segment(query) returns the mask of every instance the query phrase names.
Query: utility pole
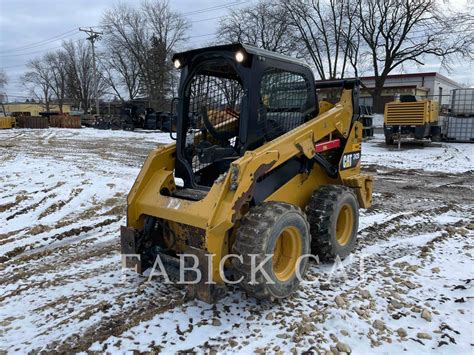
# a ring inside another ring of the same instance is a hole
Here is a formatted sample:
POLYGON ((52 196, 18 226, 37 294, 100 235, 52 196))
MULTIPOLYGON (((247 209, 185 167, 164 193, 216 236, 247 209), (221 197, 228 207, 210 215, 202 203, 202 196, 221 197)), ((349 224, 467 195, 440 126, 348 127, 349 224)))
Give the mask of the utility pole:
POLYGON ((98 81, 96 64, 95 49, 95 41, 99 39, 99 36, 103 34, 104 33, 100 32, 94 31, 92 27, 89 29, 79 28, 79 31, 81 31, 86 33, 90 36, 86 39, 91 42, 92 49, 93 63, 93 73, 94 91, 94 95, 96 103, 96 114, 99 115, 99 107, 98 86, 98 81))

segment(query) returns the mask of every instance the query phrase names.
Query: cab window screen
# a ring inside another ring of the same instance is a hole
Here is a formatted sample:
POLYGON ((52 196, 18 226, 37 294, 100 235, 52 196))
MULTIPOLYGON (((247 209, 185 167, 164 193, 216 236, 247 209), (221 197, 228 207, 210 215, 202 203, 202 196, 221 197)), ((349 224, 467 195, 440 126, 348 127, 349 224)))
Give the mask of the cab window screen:
POLYGON ((300 74, 275 68, 266 69, 262 77, 260 95, 259 122, 263 129, 266 140, 272 140, 290 131, 305 122, 305 112, 308 108, 310 97, 310 86, 304 76, 300 74))
POLYGON ((193 168, 193 172, 197 172, 210 165, 209 163, 203 163, 197 158, 196 150, 205 141, 211 144, 216 144, 222 146, 234 146, 238 143, 237 140, 240 116, 240 105, 243 94, 243 89, 241 84, 236 79, 221 78, 210 75, 202 74, 197 74, 190 83, 189 92, 189 113, 186 138, 186 155, 193 168), (203 110, 205 110, 209 123, 213 127, 206 127, 203 118, 203 110), (214 132, 209 132, 209 128, 212 128, 214 132))

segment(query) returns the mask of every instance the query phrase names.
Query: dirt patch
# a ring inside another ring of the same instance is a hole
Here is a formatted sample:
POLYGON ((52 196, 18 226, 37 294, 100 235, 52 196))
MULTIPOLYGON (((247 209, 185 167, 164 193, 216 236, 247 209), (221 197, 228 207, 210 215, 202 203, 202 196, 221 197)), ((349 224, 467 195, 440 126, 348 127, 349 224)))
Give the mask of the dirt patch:
MULTIPOLYGON (((88 350, 94 342, 107 340, 111 336, 119 336, 128 330, 134 327, 140 323, 151 319, 158 314, 174 308, 184 303, 185 299, 182 294, 180 298, 175 298, 165 297, 154 299, 149 299, 137 309, 133 309, 126 315, 119 316, 115 314, 110 316, 104 315, 99 323, 90 328, 86 329, 82 334, 75 334, 69 337, 59 344, 55 343, 47 345, 47 348, 60 352, 83 352, 88 350)), ((93 312, 102 311, 104 310, 96 307, 93 312)), ((107 310, 111 305, 105 304, 107 310)))
POLYGON ((61 240, 68 237, 77 236, 83 233, 86 233, 92 230, 105 226, 109 225, 120 220, 122 218, 120 217, 112 219, 108 219, 102 222, 95 224, 96 225, 82 226, 77 228, 73 228, 67 231, 60 233, 56 234, 51 237, 52 239, 61 240))
POLYGON ((38 218, 39 220, 59 210, 72 201, 79 193, 83 191, 83 188, 75 188, 77 189, 73 189, 70 195, 66 200, 62 200, 58 202, 53 204, 50 206, 40 214, 38 218))
POLYGON ((15 206, 19 204, 23 201, 28 199, 29 197, 25 194, 20 193, 18 194, 17 194, 14 202, 6 204, 0 205, 0 213, 7 211, 15 207, 15 206))
POLYGON ((31 228, 28 232, 28 234, 33 235, 35 235, 43 233, 48 232, 52 229, 50 226, 40 224, 31 228))
POLYGON ((42 205, 49 199, 55 198, 57 195, 54 193, 51 194, 46 196, 38 202, 26 207, 7 217, 6 218, 7 221, 12 219, 18 216, 29 212, 36 209, 37 208, 42 205))

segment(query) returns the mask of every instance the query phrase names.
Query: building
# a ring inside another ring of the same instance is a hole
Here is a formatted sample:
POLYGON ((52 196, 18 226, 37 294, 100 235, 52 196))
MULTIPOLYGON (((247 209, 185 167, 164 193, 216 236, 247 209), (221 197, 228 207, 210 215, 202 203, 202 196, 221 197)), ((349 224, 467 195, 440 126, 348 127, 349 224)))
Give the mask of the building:
MULTIPOLYGON (((440 106, 449 105, 451 90, 463 88, 462 85, 436 72, 400 74, 389 75, 385 82, 384 89, 382 93, 382 99, 385 103, 393 100, 397 94, 413 95, 426 98, 433 99, 439 102, 440 106)), ((372 98, 368 89, 361 88, 360 99, 360 103, 364 105, 372 106, 372 98)), ((369 89, 375 87, 375 78, 372 76, 360 77, 363 84, 369 89)))
MULTIPOLYGON (((39 116, 41 112, 45 112, 45 106, 43 103, 33 102, 13 102, 11 103, 4 103, 2 108, 0 104, 0 114, 3 114, 3 109, 8 114, 16 116, 20 115, 33 116, 39 116)), ((71 113, 71 104, 63 104, 63 113, 71 113)), ((55 112, 59 113, 59 106, 54 104, 50 104, 50 112, 55 112)))

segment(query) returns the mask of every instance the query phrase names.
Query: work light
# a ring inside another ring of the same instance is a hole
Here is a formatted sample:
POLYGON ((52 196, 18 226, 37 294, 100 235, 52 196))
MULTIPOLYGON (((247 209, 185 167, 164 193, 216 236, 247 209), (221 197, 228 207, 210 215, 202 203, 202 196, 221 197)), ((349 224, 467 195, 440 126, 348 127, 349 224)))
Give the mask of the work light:
POLYGON ((237 51, 235 55, 235 58, 238 63, 242 63, 244 61, 245 57, 244 53, 241 51, 237 51))

